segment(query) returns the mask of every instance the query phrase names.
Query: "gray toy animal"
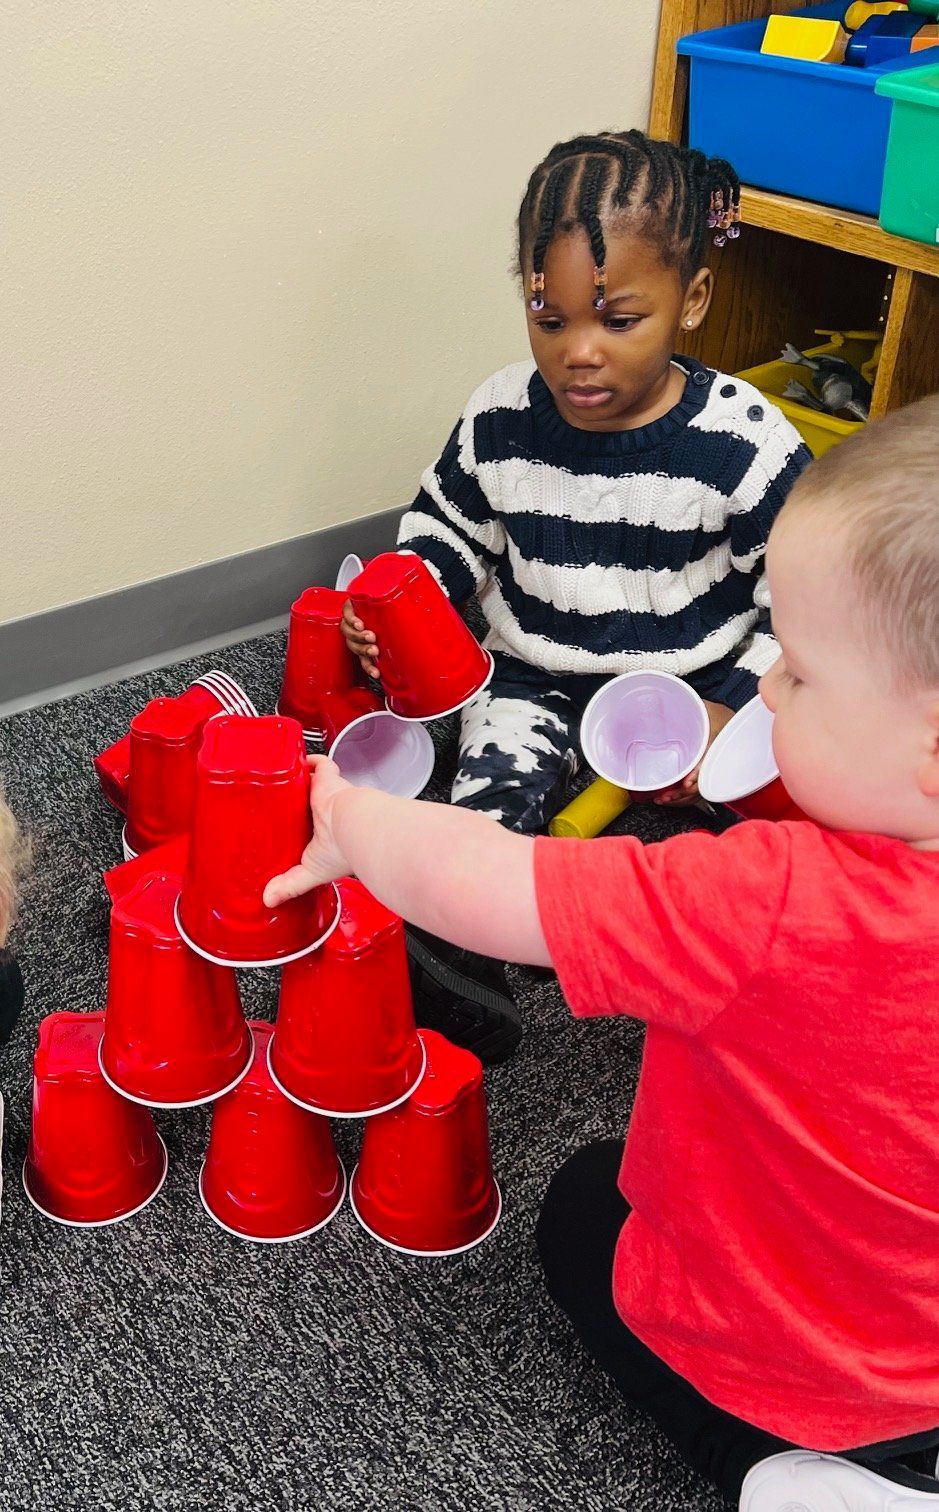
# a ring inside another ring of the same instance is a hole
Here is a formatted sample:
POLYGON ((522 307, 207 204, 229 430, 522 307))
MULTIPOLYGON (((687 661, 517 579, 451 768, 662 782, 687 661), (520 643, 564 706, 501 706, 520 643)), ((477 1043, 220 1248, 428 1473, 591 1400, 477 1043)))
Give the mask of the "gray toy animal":
POLYGON ((804 384, 790 379, 783 392, 784 396, 798 401, 815 410, 833 415, 845 412, 864 422, 868 419, 872 392, 871 384, 845 359, 835 356, 808 357, 788 343, 781 353, 783 361, 793 365, 803 365, 811 370, 814 395, 804 384))

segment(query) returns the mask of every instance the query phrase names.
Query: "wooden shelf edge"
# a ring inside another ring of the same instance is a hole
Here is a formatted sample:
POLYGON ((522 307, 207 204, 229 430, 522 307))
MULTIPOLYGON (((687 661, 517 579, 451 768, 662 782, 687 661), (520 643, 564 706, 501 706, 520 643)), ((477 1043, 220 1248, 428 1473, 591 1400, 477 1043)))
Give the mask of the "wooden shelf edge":
POLYGON ((924 243, 894 236, 884 231, 877 221, 862 215, 767 191, 744 186, 741 195, 741 215, 744 223, 756 226, 883 262, 892 266, 939 277, 939 249, 924 243))

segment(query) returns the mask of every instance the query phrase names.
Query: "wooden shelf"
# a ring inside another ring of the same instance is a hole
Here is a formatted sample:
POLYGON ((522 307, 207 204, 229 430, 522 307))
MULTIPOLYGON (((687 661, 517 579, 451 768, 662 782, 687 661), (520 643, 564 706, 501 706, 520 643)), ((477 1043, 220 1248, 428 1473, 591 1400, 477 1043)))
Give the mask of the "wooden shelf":
POLYGON ((800 199, 746 186, 743 190, 741 200, 742 219, 745 223, 865 257, 896 267, 939 277, 939 247, 894 236, 884 231, 877 221, 865 216, 800 199))
MULTIPOLYGON (((689 353, 722 370, 733 372, 775 359, 786 341, 802 348, 813 344, 815 329, 880 329, 884 342, 870 411, 873 419, 939 388, 939 247, 888 235, 873 218, 745 185, 740 208, 748 232, 722 252, 708 251, 717 276, 709 319, 687 344, 689 353)), ((685 135, 689 78, 688 59, 676 55, 675 44, 682 35, 798 8, 805 0, 662 0, 649 126, 652 135, 680 142, 685 135)))

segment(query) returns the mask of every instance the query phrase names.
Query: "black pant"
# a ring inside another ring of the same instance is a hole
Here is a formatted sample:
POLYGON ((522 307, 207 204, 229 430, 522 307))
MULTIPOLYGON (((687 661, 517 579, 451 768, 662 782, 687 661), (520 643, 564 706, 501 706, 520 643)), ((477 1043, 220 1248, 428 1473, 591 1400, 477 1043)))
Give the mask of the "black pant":
MULTIPOLYGON (((614 1249, 629 1209, 616 1184, 623 1151, 622 1140, 597 1141, 580 1149, 561 1167, 550 1184, 537 1224, 537 1241, 549 1293, 567 1315, 586 1350, 628 1401, 646 1410, 686 1460, 736 1507, 744 1478, 753 1465, 772 1454, 799 1447, 736 1418, 710 1403, 635 1337, 624 1325, 614 1307, 612 1288, 614 1249)), ((844 1456, 870 1465, 939 1443, 939 1431, 844 1452, 844 1456)))

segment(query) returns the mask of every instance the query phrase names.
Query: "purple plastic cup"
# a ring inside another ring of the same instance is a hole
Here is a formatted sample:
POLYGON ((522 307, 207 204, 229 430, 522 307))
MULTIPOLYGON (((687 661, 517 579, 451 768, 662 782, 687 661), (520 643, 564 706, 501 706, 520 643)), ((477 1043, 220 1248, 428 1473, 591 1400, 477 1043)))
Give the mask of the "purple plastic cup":
POLYGON ((699 764, 707 747, 710 727, 706 708, 701 698, 687 683, 670 674, 655 671, 626 673, 604 684, 586 706, 581 725, 581 742, 585 757, 598 776, 633 793, 657 793, 681 781, 699 764))
POLYGON ((392 795, 411 798, 422 792, 433 771, 435 756, 433 741, 423 724, 401 719, 383 707, 380 700, 364 689, 355 689, 349 694, 326 695, 323 700, 323 714, 328 752, 345 779, 354 785, 374 788, 392 795))

